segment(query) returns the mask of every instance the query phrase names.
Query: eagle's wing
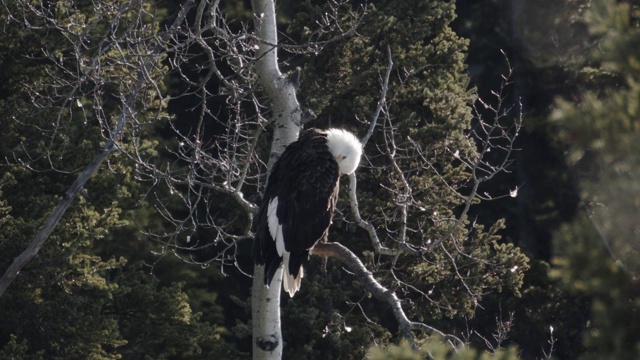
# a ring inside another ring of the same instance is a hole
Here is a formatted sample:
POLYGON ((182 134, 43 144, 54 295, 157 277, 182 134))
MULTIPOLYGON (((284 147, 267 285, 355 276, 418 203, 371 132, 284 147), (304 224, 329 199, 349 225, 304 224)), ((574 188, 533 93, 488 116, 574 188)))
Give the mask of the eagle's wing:
POLYGON ((303 261, 308 257, 309 249, 325 235, 330 224, 337 199, 339 172, 338 165, 326 146, 326 138, 313 131, 304 132, 300 140, 289 145, 274 165, 265 190, 261 207, 259 211, 256 235, 253 245, 253 257, 256 264, 266 266, 265 284, 269 285, 284 256, 288 257, 289 273, 299 282, 298 274, 303 261))
POLYGON ((282 165, 287 164, 287 175, 280 178, 281 183, 279 187, 277 216, 281 224, 285 250, 290 253, 289 266, 289 271, 295 278, 302 263, 308 256, 309 249, 313 247, 317 241, 324 237, 330 224, 337 199, 339 172, 337 163, 327 148, 323 138, 319 138, 302 144, 304 148, 294 149, 296 153, 283 154, 282 165), (284 159, 285 155, 291 156, 291 159, 284 159))

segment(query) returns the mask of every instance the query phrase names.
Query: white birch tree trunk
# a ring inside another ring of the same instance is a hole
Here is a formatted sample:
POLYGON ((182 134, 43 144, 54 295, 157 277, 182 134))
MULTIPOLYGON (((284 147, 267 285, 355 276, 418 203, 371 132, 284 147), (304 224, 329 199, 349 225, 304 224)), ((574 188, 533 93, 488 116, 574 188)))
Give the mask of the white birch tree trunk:
MULTIPOLYGON (((257 71, 260 83, 271 100, 271 109, 275 125, 269 163, 268 161, 269 173, 274 163, 283 152, 286 146, 297 139, 300 131, 301 110, 296 97, 296 90, 294 84, 279 71, 277 52, 277 34, 275 4, 273 0, 252 0, 252 4, 256 34, 259 40, 256 56, 257 60, 257 71)), ((265 266, 256 266, 253 275, 252 305, 253 347, 253 359, 267 360, 281 359, 283 347, 280 319, 280 300, 282 277, 282 267, 276 272, 269 288, 264 287, 265 266)))

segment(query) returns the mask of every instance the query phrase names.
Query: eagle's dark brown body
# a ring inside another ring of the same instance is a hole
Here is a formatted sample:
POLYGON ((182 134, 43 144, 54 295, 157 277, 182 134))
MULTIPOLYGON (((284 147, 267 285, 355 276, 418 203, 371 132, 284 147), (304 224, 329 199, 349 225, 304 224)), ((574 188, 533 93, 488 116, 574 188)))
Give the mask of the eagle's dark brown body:
POLYGON ((302 263, 308 259, 310 249, 319 241, 326 238, 338 197, 339 177, 344 168, 357 167, 361 153, 361 145, 352 134, 342 130, 333 129, 327 130, 310 129, 302 133, 299 139, 288 146, 275 164, 269 177, 257 219, 257 228, 253 248, 254 261, 256 265, 265 265, 265 285, 269 286, 280 264, 284 262, 285 268, 283 281, 285 290, 292 296, 299 288, 303 274, 302 263))

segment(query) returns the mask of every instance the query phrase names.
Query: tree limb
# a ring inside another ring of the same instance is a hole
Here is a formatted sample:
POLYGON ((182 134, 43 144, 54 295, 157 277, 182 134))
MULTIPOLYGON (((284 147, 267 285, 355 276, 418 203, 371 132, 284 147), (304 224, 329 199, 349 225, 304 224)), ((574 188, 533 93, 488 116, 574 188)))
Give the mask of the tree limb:
MULTIPOLYGON (((272 114, 275 124, 268 168, 269 173, 286 146, 297 139, 301 126, 301 116, 302 112, 296 97, 296 89, 293 83, 279 71, 277 52, 277 31, 275 5, 274 0, 253 0, 252 5, 256 33, 260 40, 256 56, 256 70, 260 83, 271 100, 272 114)), ((280 359, 282 355, 283 345, 280 322, 280 297, 282 273, 282 266, 277 270, 269 288, 264 287, 265 266, 255 266, 252 291, 253 353, 253 359, 280 359)))
POLYGON ((348 193, 351 210, 357 224, 362 228, 367 231, 376 252, 383 255, 395 256, 400 254, 401 250, 399 249, 393 249, 383 246, 377 234, 375 227, 370 223, 362 219, 359 209, 359 205, 356 194, 357 182, 355 172, 348 175, 350 183, 348 193))
POLYGON ((137 93, 148 80, 148 73, 147 68, 151 67, 157 59, 164 43, 175 34, 178 28, 185 18, 188 11, 194 4, 196 0, 187 0, 171 27, 164 35, 161 42, 157 45, 149 59, 143 68, 139 70, 136 84, 124 101, 120 115, 105 145, 85 168, 66 192, 44 225, 36 235, 27 249, 18 256, 0 278, 0 298, 15 279, 19 272, 35 257, 43 245, 86 183, 99 168, 103 161, 118 148, 117 143, 122 134, 126 122, 134 116, 133 108, 136 101, 137 93))
POLYGON ((6 271, 0 280, 0 296, 2 296, 8 287, 13 282, 20 271, 34 258, 68 209, 84 185, 98 169, 102 163, 115 149, 115 145, 111 140, 107 147, 103 148, 86 167, 66 192, 44 225, 36 235, 28 248, 21 253, 12 263, 6 271))
POLYGON ((461 340, 455 336, 446 334, 434 328, 423 323, 415 322, 410 321, 403 310, 401 301, 393 291, 382 286, 354 253, 344 246, 339 243, 318 243, 312 250, 313 255, 328 257, 334 257, 347 266, 361 282, 366 290, 379 300, 385 302, 390 306, 395 317, 399 324, 401 336, 411 344, 413 348, 418 348, 411 330, 422 330, 431 334, 434 333, 438 334, 454 346, 458 346, 464 344, 461 340))
POLYGON ((361 141, 362 145, 364 147, 372 135, 375 129, 376 124, 380 114, 383 107, 386 103, 386 97, 388 90, 390 76, 393 68, 393 64, 390 46, 387 46, 387 53, 388 59, 387 70, 385 76, 383 80, 383 85, 381 91, 381 95, 379 100, 371 122, 367 132, 361 141))

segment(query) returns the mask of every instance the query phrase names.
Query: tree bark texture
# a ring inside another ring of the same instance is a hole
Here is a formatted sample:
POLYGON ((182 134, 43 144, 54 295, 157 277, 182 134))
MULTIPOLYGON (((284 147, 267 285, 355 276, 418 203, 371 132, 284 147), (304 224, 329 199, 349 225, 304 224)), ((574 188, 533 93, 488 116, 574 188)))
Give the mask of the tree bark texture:
MULTIPOLYGON (((273 165, 282 153, 286 146, 297 139, 301 128, 301 110, 296 97, 296 90, 294 84, 279 71, 277 52, 277 32, 275 6, 274 0, 252 0, 252 6, 256 31, 259 40, 256 65, 259 81, 270 99, 274 125, 273 139, 268 166, 270 172, 273 165)), ((264 287, 265 266, 255 266, 253 277, 252 304, 253 348, 253 359, 268 360, 281 359, 283 350, 280 319, 280 300, 282 276, 282 267, 276 272, 269 288, 264 287)))

